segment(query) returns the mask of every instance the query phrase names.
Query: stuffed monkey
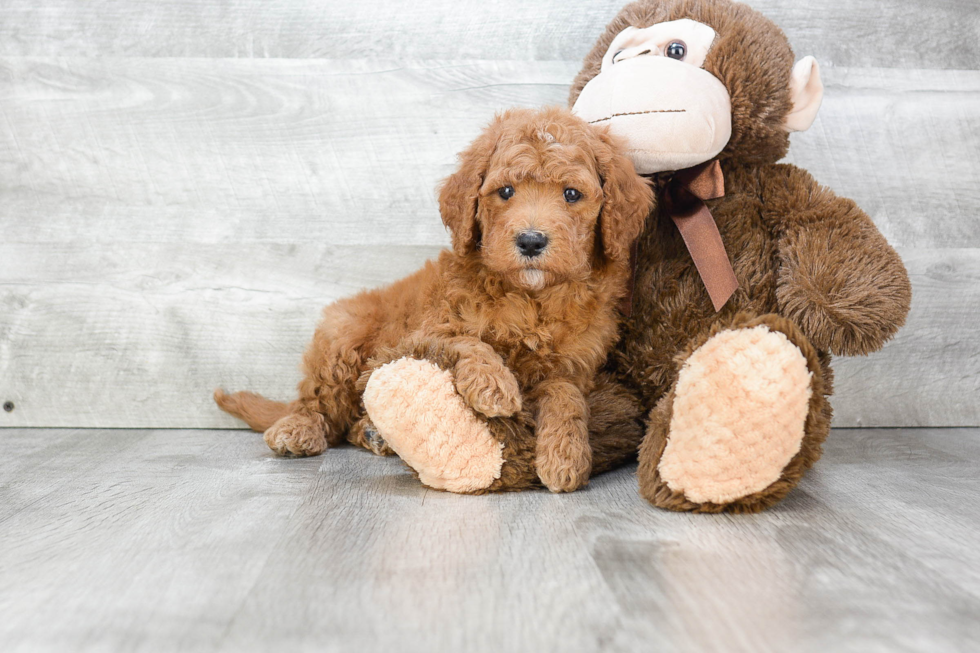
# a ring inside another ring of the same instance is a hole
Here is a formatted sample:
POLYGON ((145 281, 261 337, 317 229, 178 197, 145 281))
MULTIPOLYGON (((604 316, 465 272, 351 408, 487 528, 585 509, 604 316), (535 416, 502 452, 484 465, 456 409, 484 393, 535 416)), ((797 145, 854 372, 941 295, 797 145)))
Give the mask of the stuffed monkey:
MULTIPOLYGON (((824 93, 817 64, 811 56, 796 62, 784 34, 770 21, 747 6, 726 0, 641 0, 625 7, 611 22, 588 55, 571 89, 570 102, 578 115, 627 139, 636 170, 650 179, 660 199, 635 247, 633 293, 618 343, 590 398, 594 473, 617 466, 639 453, 638 479, 641 494, 654 505, 668 509, 704 512, 760 510, 782 499, 819 457, 831 423, 832 355, 865 355, 880 349, 904 322, 912 295, 903 262, 862 210, 819 184, 802 168, 777 162, 787 154, 790 133, 810 127, 824 93)), ((497 427, 492 419, 486 421, 506 451, 498 478, 484 490, 512 490, 536 485, 534 441, 527 430, 497 427)), ((386 375, 379 401, 403 399, 412 387, 386 375)), ((396 427, 380 435, 398 452, 396 427)), ((424 352, 401 352, 408 357, 424 357, 424 352)), ((525 429, 533 429, 533 415, 527 416, 525 429)))

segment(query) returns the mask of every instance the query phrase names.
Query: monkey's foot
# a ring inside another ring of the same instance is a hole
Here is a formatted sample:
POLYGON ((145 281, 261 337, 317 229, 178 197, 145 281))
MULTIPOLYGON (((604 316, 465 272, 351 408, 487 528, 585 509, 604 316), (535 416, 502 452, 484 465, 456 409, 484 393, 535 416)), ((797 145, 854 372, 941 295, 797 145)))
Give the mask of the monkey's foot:
MULTIPOLYGON (((690 354, 680 371, 674 388, 651 413, 650 431, 641 451, 640 483, 642 493, 655 504, 672 509, 714 511, 725 509, 757 510, 778 500, 795 485, 809 461, 799 461, 811 411, 819 410, 820 402, 811 405, 815 381, 813 368, 820 374, 812 349, 795 327, 784 332, 757 321, 755 326, 718 331, 690 354), (799 340, 811 352, 812 362, 793 340, 799 340), (792 460, 796 463, 791 473, 786 472, 792 460)), ((813 459, 820 454, 818 444, 813 459)))
POLYGON ((388 446, 417 473, 421 482, 432 488, 460 493, 469 493, 487 489, 500 476, 503 463, 502 443, 494 438, 485 422, 480 420, 457 393, 452 374, 427 361, 403 358, 384 365, 373 372, 364 390, 363 399, 367 414, 388 446))

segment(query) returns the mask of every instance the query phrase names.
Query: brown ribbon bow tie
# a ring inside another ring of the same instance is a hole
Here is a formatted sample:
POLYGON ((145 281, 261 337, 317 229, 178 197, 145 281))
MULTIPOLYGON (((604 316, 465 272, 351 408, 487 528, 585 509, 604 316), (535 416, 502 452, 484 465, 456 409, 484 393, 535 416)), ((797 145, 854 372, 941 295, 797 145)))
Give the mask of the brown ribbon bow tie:
POLYGON ((724 179, 720 164, 716 159, 706 163, 677 172, 666 187, 663 198, 668 212, 679 230, 705 286, 716 311, 720 311, 739 285, 735 275, 713 216, 704 201, 724 196, 724 179))
MULTIPOLYGON (((720 310, 739 286, 715 221, 704 201, 724 196, 724 179, 720 164, 716 159, 706 163, 676 172, 664 190, 662 200, 668 213, 679 230, 705 286, 716 311, 720 310)), ((634 242, 632 253, 632 272, 626 297, 623 302, 624 313, 628 318, 631 313, 637 249, 638 242, 634 242)))

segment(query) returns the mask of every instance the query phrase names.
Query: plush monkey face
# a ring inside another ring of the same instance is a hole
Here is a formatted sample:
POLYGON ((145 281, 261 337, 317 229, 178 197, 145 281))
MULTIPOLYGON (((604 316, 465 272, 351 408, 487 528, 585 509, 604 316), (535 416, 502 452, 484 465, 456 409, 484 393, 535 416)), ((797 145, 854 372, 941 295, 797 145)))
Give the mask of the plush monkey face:
POLYGON ((724 0, 693 2, 686 0, 640 0, 623 9, 587 57, 584 68, 572 90, 573 111, 588 122, 608 125, 613 133, 626 139, 636 169, 641 175, 687 168, 717 157, 776 160, 785 154, 788 132, 807 128, 813 122, 823 94, 817 64, 808 56, 792 67, 792 52, 781 32, 768 20, 747 7, 724 0))
POLYGON ((722 82, 702 68, 716 33, 707 25, 687 18, 658 24, 642 29, 628 27, 616 36, 602 59, 601 73, 584 88, 572 110, 592 124, 608 123, 613 131, 628 140, 634 164, 642 174, 690 167, 712 158, 722 151, 731 136, 731 108, 729 95, 722 82))

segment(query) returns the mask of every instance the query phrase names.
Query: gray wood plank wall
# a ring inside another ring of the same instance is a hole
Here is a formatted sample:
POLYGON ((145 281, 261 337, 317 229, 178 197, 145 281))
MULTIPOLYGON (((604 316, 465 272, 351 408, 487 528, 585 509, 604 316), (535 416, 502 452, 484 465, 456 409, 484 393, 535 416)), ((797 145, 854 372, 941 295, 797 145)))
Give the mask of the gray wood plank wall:
MULTIPOLYGON (((134 0, 109 5, 66 0, 1 0, 0 5, 0 401, 13 401, 13 412, 0 412, 0 426, 231 427, 238 424, 212 407, 209 390, 220 384, 289 399, 298 378, 297 361, 325 302, 405 275, 448 242, 438 217, 433 188, 453 168, 455 156, 497 110, 514 105, 563 104, 580 59, 623 2, 430 0, 406 5, 390 0, 307 2, 251 0, 152 3, 134 0)), ((856 199, 904 256, 916 295, 909 324, 895 341, 871 358, 838 360, 837 426, 980 425, 980 27, 980 2, 945 0, 924 4, 873 0, 759 1, 752 3, 783 26, 799 55, 814 54, 823 66, 827 98, 812 130, 794 135, 790 159, 839 193, 856 199)))

